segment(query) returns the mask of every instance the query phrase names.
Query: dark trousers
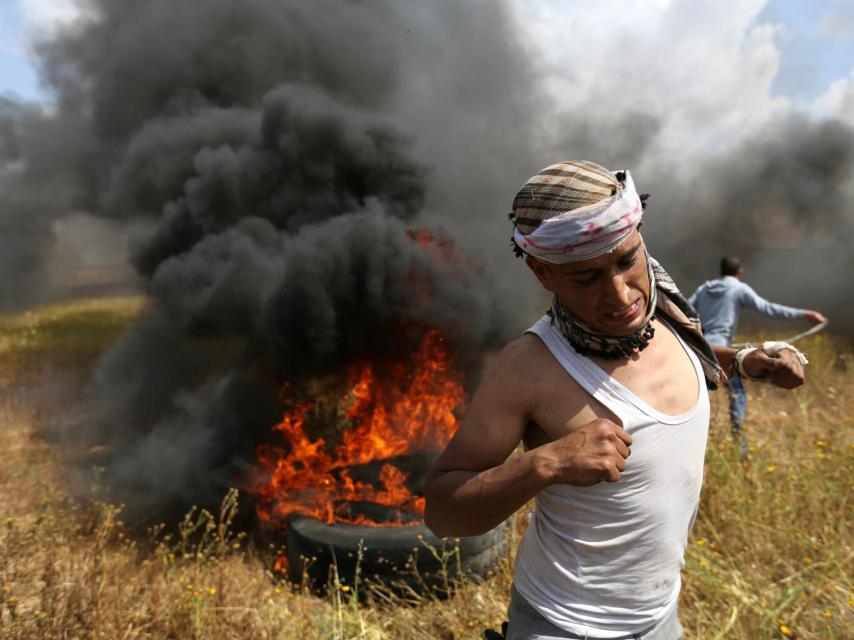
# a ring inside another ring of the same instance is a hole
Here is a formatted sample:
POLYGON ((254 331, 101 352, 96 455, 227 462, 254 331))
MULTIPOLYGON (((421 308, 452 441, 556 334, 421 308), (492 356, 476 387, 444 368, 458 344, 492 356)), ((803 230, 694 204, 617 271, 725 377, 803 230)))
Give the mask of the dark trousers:
POLYGON ((730 415, 732 436, 736 444, 740 449, 742 454, 746 454, 748 450, 748 439, 743 430, 743 424, 746 411, 747 399, 747 395, 741 378, 736 375, 729 380, 726 385, 729 398, 729 411, 730 415))

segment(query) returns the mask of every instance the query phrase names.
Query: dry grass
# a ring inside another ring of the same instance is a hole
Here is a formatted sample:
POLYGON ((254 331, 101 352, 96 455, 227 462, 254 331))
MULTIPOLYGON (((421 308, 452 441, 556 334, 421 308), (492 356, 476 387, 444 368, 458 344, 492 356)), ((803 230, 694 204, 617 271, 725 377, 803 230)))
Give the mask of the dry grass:
MULTIPOLYGON (((367 639, 480 638, 484 627, 497 627, 504 616, 512 569, 512 552, 485 583, 460 583, 448 600, 395 596, 380 590, 370 591, 364 603, 354 591, 341 586, 322 599, 280 582, 267 570, 274 550, 260 549, 229 528, 236 496, 227 496, 219 513, 192 512, 171 535, 158 528, 141 535, 122 524, 120 507, 96 501, 80 504, 69 498, 56 449, 38 434, 61 408, 31 390, 61 375, 85 374, 96 358, 143 305, 138 297, 66 304, 0 320, 0 427, 7 453, 0 471, 0 638, 218 638, 363 638, 367 639)), ((812 358, 809 386, 791 393, 752 384, 747 426, 754 448, 744 460, 729 442, 723 394, 716 394, 703 501, 686 561, 681 616, 689 639, 731 638, 746 640, 789 637, 838 639, 851 636, 854 591, 848 576, 852 555, 848 501, 852 484, 854 401, 851 396, 854 359, 837 358, 838 343, 820 336, 802 345, 812 358)))
POLYGON ((690 638, 762 638, 787 637, 840 639, 851 636, 854 591, 850 579, 852 556, 850 497, 854 456, 854 398, 851 394, 854 368, 850 352, 839 354, 840 343, 820 335, 799 345, 811 358, 808 384, 792 393, 750 382, 747 427, 752 443, 748 460, 741 460, 727 437, 729 427, 724 394, 716 394, 702 503, 689 550, 683 595, 683 621, 690 638))

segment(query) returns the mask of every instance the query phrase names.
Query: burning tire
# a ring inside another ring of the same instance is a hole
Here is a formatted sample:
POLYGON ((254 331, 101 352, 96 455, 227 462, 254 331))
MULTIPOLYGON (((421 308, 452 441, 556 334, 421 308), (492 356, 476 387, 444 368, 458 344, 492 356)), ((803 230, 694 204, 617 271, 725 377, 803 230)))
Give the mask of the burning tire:
POLYGON ((288 528, 287 551, 291 580, 296 583, 307 582, 312 589, 321 590, 327 585, 334 569, 342 584, 353 585, 358 569, 361 580, 381 583, 391 588, 409 587, 420 593, 429 590, 440 594, 447 586, 447 579, 467 575, 483 579, 506 551, 509 528, 507 522, 482 535, 462 538, 439 539, 424 525, 374 527, 339 523, 330 525, 310 517, 301 517, 293 520, 288 528))

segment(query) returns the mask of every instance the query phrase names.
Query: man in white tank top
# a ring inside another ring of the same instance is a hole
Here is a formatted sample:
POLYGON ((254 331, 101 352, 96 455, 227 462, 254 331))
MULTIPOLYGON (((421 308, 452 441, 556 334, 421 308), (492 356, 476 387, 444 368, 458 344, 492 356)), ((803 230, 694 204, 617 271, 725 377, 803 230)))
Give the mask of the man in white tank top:
POLYGON ((758 350, 736 354, 735 349, 711 348, 703 341, 697 316, 659 264, 649 257, 638 229, 647 197, 638 195, 628 171, 613 173, 589 161, 567 161, 542 170, 522 187, 513 204, 514 246, 543 287, 554 294, 552 309, 523 335, 506 346, 486 372, 459 429, 434 468, 426 488, 426 523, 439 536, 470 536, 489 531, 535 496, 536 508, 517 555, 506 638, 643 638, 647 640, 674 640, 682 635, 676 612, 684 550, 698 505, 709 414, 707 388, 716 388, 733 368, 789 389, 803 383, 803 366, 793 349, 781 349, 772 357, 758 350), (510 456, 522 441, 525 453, 510 456))

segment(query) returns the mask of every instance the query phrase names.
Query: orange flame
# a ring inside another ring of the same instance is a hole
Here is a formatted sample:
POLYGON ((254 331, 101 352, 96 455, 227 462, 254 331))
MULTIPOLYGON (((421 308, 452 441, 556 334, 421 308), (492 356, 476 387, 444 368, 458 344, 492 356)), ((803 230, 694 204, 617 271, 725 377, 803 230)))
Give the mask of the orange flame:
POLYGON ((283 574, 287 574, 289 570, 289 561, 287 556, 281 553, 274 562, 272 567, 274 572, 283 574))
POLYGON ((460 251, 451 239, 435 234, 430 229, 424 228, 417 229, 409 229, 406 233, 408 238, 417 244, 435 260, 458 267, 463 265, 477 269, 483 268, 481 263, 460 251))
MULTIPOLYGON (((435 451, 444 447, 458 426, 456 415, 463 410, 464 396, 460 377, 454 369, 444 340, 436 330, 429 330, 410 362, 393 364, 386 369, 391 374, 379 376, 373 363, 360 363, 348 372, 350 394, 339 403, 350 427, 343 432, 340 443, 331 453, 324 438, 310 439, 304 428, 312 407, 310 403, 296 404, 275 428, 285 440, 287 448, 265 445, 258 448, 252 491, 258 498, 257 515, 264 522, 282 522, 291 514, 309 515, 330 523, 336 521, 377 525, 363 515, 353 515, 348 512, 347 502, 368 502, 423 516, 424 498, 412 493, 406 484, 407 475, 393 464, 383 463, 379 472, 378 486, 351 478, 350 467, 412 453, 435 451)), ((384 524, 400 524, 399 512, 397 517, 384 524)))

